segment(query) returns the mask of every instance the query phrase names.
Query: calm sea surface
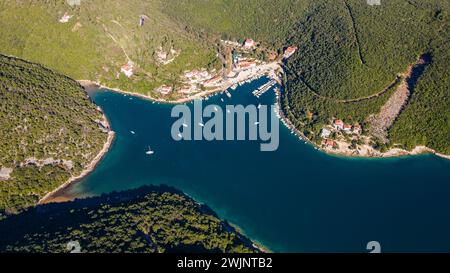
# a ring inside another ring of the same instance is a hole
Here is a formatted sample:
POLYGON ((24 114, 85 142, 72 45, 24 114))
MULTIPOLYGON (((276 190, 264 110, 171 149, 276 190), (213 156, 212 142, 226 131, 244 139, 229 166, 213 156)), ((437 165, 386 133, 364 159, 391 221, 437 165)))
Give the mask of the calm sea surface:
MULTIPOLYGON (((369 241, 379 241, 384 252, 412 251, 441 251, 450 252, 450 161, 429 155, 388 159, 359 159, 330 156, 316 150, 294 136, 280 123, 280 146, 276 152, 261 152, 259 141, 187 141, 175 142, 171 136, 171 126, 176 119, 169 117, 173 106, 153 103, 149 101, 104 90, 91 94, 96 103, 101 106, 110 120, 117 137, 113 147, 94 172, 70 189, 71 193, 80 196, 93 195, 137 187, 147 184, 167 184, 182 190, 197 200, 206 203, 222 217, 242 229, 245 234, 274 251, 283 252, 367 252, 366 246, 369 241), (151 156, 144 154, 149 145, 156 153, 151 156)), ((213 96, 202 104, 234 104, 272 104, 275 98, 272 91, 257 99, 250 92, 267 80, 262 79, 233 90, 231 99, 224 94, 213 96)))

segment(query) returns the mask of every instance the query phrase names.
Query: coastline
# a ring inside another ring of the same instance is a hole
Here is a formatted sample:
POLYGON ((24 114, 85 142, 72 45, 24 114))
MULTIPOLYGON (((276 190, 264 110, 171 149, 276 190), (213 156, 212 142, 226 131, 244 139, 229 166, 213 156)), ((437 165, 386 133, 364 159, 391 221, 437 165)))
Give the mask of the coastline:
MULTIPOLYGON (((247 234, 241 227, 234 223, 229 221, 223 217, 219 216, 218 210, 215 210, 211 208, 217 215, 219 219, 229 226, 234 229, 241 235, 248 238, 253 238, 247 234)), ((250 239, 251 243, 252 241, 252 246, 257 249, 263 253, 276 253, 262 243, 253 239, 250 239)), ((197 198, 195 198, 189 194, 183 191, 182 191, 184 195, 191 199, 195 202, 200 205, 205 205, 209 207, 207 203, 201 201, 197 198)))
MULTIPOLYGON (((70 177, 67 181, 52 191, 47 193, 46 195, 39 200, 38 205, 52 203, 59 203, 68 201, 72 201, 76 197, 70 197, 70 198, 63 194, 66 189, 93 171, 107 153, 112 145, 115 137, 115 132, 109 129, 107 140, 104 144, 103 147, 90 163, 86 167, 79 175, 70 177)), ((109 128, 109 122, 105 115, 103 115, 105 120, 109 128)))
POLYGON ((410 151, 398 148, 393 148, 383 153, 379 152, 375 152, 362 155, 343 151, 338 149, 337 150, 331 149, 325 149, 319 146, 311 141, 300 131, 299 131, 287 117, 282 109, 281 104, 281 93, 276 93, 276 105, 278 110, 278 114, 283 124, 290 130, 301 140, 313 146, 317 150, 325 153, 332 156, 340 156, 350 158, 389 158, 420 155, 428 154, 432 154, 438 157, 445 159, 450 160, 450 155, 441 154, 434 150, 425 146, 417 146, 410 151))
MULTIPOLYGON (((89 80, 77 80, 78 83, 82 86, 86 88, 105 89, 119 93, 128 95, 160 103, 174 104, 178 104, 188 102, 197 99, 196 97, 184 98, 173 101, 170 101, 156 98, 146 95, 131 92, 122 90, 118 88, 114 88, 103 85, 98 82, 89 80)), ((215 90, 211 91, 206 91, 196 94, 198 95, 202 94, 198 98, 200 98, 201 98, 207 95, 215 93, 221 91, 219 90, 215 90)))
MULTIPOLYGON (((450 160, 450 155, 441 154, 430 148, 423 146, 417 146, 410 151, 398 148, 392 148, 383 153, 372 149, 366 149, 365 153, 361 154, 341 149, 327 149, 319 146, 308 139, 303 133, 296 129, 293 123, 286 116, 281 106, 281 91, 276 94, 276 104, 278 108, 278 115, 283 124, 297 136, 301 140, 311 145, 316 149, 329 155, 333 155, 358 158, 387 158, 428 154, 432 154, 442 158, 450 160)), ((180 104, 203 98, 226 90, 234 84, 238 84, 247 80, 253 76, 272 72, 275 76, 275 72, 279 67, 284 74, 282 67, 279 62, 274 62, 265 65, 265 73, 256 73, 252 74, 252 71, 248 72, 249 74, 238 79, 234 82, 221 86, 211 90, 200 92, 192 96, 170 101, 171 100, 160 99, 145 95, 122 90, 118 88, 112 88, 90 80, 78 80, 79 84, 86 88, 108 89, 115 92, 137 97, 148 100, 160 103, 173 104, 180 104)), ((285 87, 281 80, 276 77, 278 83, 285 87)))
MULTIPOLYGON (((255 239, 250 239, 251 243, 252 241, 252 246, 257 249, 263 253, 276 253, 270 249, 263 244, 259 241, 253 240, 255 239)), ((227 221, 228 224, 233 228, 240 234, 244 236, 244 237, 251 238, 251 236, 247 235, 244 230, 237 225, 233 223, 227 221)))
POLYGON ((191 96, 180 98, 176 100, 169 100, 157 98, 150 96, 123 90, 119 88, 114 88, 103 85, 99 81, 85 80, 76 80, 80 85, 87 89, 90 88, 103 89, 107 89, 115 92, 137 97, 155 102, 161 103, 172 104, 180 104, 190 102, 199 99, 225 91, 234 85, 240 84, 254 77, 261 77, 267 75, 277 80, 277 82, 280 82, 275 72, 277 69, 281 69, 281 66, 279 62, 273 62, 265 64, 259 66, 254 69, 240 71, 236 77, 231 79, 230 82, 227 83, 209 90, 202 91, 191 96))
MULTIPOLYGON (((379 152, 375 152, 363 155, 341 151, 340 150, 326 149, 320 147, 316 144, 310 141, 303 133, 299 131, 287 117, 281 107, 281 90, 280 93, 276 93, 276 104, 278 108, 278 115, 283 124, 297 136, 301 140, 311 145, 316 149, 329 155, 358 158, 388 158, 419 155, 428 154, 432 154, 445 159, 450 160, 450 155, 441 154, 432 149, 425 146, 416 146, 413 150, 409 151, 398 148, 393 148, 383 153, 379 152)), ((223 88, 218 88, 213 90, 201 92, 191 97, 179 99, 174 101, 170 101, 153 98, 153 97, 127 91, 116 88, 111 88, 100 84, 100 83, 88 80, 78 80, 77 82, 81 85, 86 88, 107 89, 112 91, 161 103, 174 104, 180 104, 203 98, 203 97, 224 91, 223 88)))

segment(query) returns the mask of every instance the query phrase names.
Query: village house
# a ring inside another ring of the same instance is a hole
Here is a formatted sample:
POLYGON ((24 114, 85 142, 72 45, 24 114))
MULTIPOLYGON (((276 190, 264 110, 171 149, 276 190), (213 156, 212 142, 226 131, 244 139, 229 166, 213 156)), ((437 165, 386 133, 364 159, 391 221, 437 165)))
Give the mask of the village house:
POLYGON ((159 92, 163 95, 167 95, 171 92, 172 92, 173 89, 172 86, 167 85, 163 85, 157 90, 159 92))
POLYGON ((344 124, 343 131, 346 133, 351 133, 352 131, 352 125, 346 124, 344 124))
POLYGON ((253 49, 256 45, 255 41, 251 39, 246 39, 244 43, 244 48, 247 49, 253 49))
POLYGON ((184 78, 190 83, 203 83, 203 81, 208 80, 212 78, 211 74, 206 70, 198 71, 199 70, 194 70, 192 71, 186 71, 184 74, 184 78))
POLYGON ((133 75, 133 71, 134 63, 130 61, 129 62, 121 67, 121 72, 123 73, 129 78, 133 75))
POLYGON ((250 68, 255 67, 257 66, 256 61, 252 60, 251 61, 245 60, 244 61, 240 61, 236 64, 236 68, 239 69, 246 69, 250 68))
POLYGON ((290 46, 285 50, 284 54, 284 58, 287 59, 291 57, 298 49, 296 46, 290 46))
POLYGON ((69 21, 73 16, 70 15, 66 12, 61 18, 59 21, 61 23, 65 23, 69 22, 69 21))
POLYGON ((196 86, 192 86, 194 85, 190 86, 185 86, 178 90, 178 93, 188 95, 196 91, 196 86))
POLYGON ((198 74, 199 78, 204 80, 210 78, 210 73, 208 71, 204 70, 202 71, 198 74))
POLYGON ((322 145, 323 145, 327 148, 334 148, 335 144, 335 142, 331 139, 325 139, 322 141, 322 145))
POLYGON ((343 130, 344 128, 344 122, 342 120, 338 119, 334 121, 334 128, 337 130, 343 130))
POLYGON ((204 82, 204 86, 207 87, 217 86, 221 84, 223 80, 223 79, 220 75, 216 76, 204 82))
POLYGON ((331 131, 325 128, 323 128, 321 132, 321 137, 323 138, 327 138, 331 135, 331 131))
POLYGON ((185 72, 184 76, 189 79, 193 79, 191 78, 197 77, 198 73, 198 71, 196 70, 192 70, 194 71, 189 71, 185 72))

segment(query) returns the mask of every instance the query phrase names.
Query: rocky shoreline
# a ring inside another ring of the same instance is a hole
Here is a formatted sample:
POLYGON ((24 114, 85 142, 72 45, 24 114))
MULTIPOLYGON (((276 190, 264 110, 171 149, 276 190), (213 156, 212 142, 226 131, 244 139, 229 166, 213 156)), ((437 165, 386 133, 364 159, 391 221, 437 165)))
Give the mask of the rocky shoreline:
MULTIPOLYGON (((103 158, 109 150, 114 140, 115 136, 114 131, 110 130, 108 132, 108 137, 101 150, 79 175, 70 177, 67 181, 52 191, 48 193, 42 198, 39 200, 38 204, 45 204, 49 203, 69 201, 74 198, 67 198, 63 197, 64 195, 64 190, 71 186, 78 181, 93 171, 97 165, 103 158)), ((109 122, 105 115, 103 115, 104 120, 110 129, 109 122)))

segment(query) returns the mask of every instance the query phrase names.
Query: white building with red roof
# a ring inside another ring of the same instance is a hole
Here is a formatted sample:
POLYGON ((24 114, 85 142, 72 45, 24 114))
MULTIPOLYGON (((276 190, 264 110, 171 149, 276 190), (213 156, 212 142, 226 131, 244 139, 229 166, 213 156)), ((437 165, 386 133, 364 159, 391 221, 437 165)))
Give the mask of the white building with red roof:
POLYGON ((204 86, 207 87, 217 86, 221 84, 223 80, 223 79, 220 75, 216 76, 204 82, 204 86))
POLYGON ((121 67, 121 72, 124 73, 129 79, 134 73, 133 74, 134 63, 130 61, 129 62, 121 67))
POLYGON ((334 148, 335 144, 335 142, 331 139, 325 139, 322 141, 322 145, 323 145, 327 148, 334 148))
POLYGON ((244 43, 244 48, 249 49, 251 49, 255 47, 256 45, 255 41, 252 39, 246 39, 244 43))
POLYGON ((287 59, 291 57, 298 49, 298 47, 294 46, 290 46, 285 50, 284 54, 284 58, 287 59))
POLYGON ((236 64, 236 68, 241 69, 246 69, 250 68, 255 67, 257 66, 256 61, 252 60, 250 61, 246 60, 244 61, 240 61, 236 64))
POLYGON ((352 129, 352 125, 346 124, 344 124, 343 129, 343 131, 347 133, 351 133, 352 129))
POLYGON ((344 122, 342 120, 338 119, 334 121, 334 128, 337 130, 343 130, 344 128, 344 122))
POLYGON ((163 95, 167 95, 172 92, 173 88, 172 86, 167 85, 163 85, 158 89, 158 93, 159 92, 163 95))

